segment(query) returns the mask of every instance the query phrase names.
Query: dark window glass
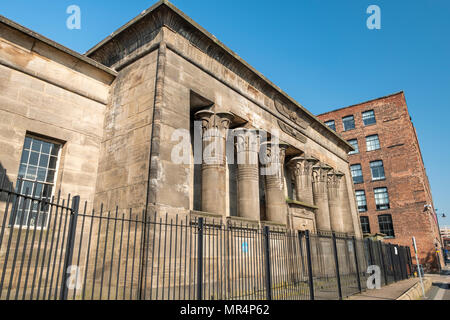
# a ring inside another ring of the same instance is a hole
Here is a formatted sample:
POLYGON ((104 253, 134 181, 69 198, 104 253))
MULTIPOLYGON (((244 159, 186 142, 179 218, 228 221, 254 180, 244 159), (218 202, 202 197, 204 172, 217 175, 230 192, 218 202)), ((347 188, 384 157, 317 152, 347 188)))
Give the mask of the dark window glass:
POLYGON ((375 190, 374 188, 375 200, 377 210, 385 210, 390 209, 389 197, 387 188, 376 188, 375 190))
POLYGON ((354 147, 355 151, 353 151, 349 152, 349 155, 356 154, 360 153, 359 152, 358 140, 356 139, 351 139, 353 140, 348 140, 348 143, 352 145, 354 147))
POLYGON ((362 168, 360 164, 356 164, 358 165, 352 165, 351 167, 351 171, 354 183, 356 184, 359 183, 363 183, 363 179, 362 168))
POLYGON ((375 114, 373 110, 365 112, 362 115, 363 122, 365 126, 373 124, 377 123, 376 122, 375 114))
POLYGON ((366 139, 367 151, 371 151, 375 150, 380 149, 380 143, 378 135, 367 136, 366 139))
POLYGON ((366 212, 367 210, 367 204, 366 195, 364 190, 360 190, 356 191, 356 199, 359 213, 360 212, 366 212))
MULTIPOLYGON (((17 183, 17 193, 29 195, 38 198, 50 198, 53 192, 58 155, 61 145, 41 140, 35 137, 27 136, 25 140, 19 170, 18 178, 23 180, 19 191, 20 180, 17 183)), ((19 225, 42 228, 46 226, 48 212, 39 209, 37 201, 28 201, 24 204, 22 198, 20 198, 17 207, 17 214, 10 221, 10 225, 21 226, 19 225)))
POLYGON ((362 232, 366 234, 370 234, 370 227, 369 218, 366 216, 361 216, 360 218, 362 230, 362 232))
POLYGON ((372 180, 374 181, 381 180, 385 179, 385 172, 383 164, 383 161, 379 160, 381 161, 374 161, 370 163, 371 170, 372 174, 372 180))
POLYGON ((378 216, 378 217, 380 233, 386 234, 386 236, 391 238, 395 237, 394 229, 391 215, 382 215, 378 216))
POLYGON ((354 116, 349 116, 342 119, 343 123, 344 131, 346 131, 351 130, 355 128, 355 125, 354 116))
POLYGON ((324 123, 331 129, 335 131, 336 131, 335 121, 334 120, 330 120, 332 121, 328 121, 324 123))

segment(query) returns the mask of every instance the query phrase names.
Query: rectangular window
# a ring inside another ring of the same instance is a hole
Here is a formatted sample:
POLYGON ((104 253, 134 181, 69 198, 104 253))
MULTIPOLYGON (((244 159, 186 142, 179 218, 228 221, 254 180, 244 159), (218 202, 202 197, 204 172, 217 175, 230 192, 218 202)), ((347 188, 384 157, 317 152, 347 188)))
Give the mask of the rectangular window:
POLYGON ((352 145, 354 147, 355 151, 353 151, 349 152, 349 155, 356 154, 360 153, 359 152, 358 140, 356 139, 351 139, 353 140, 348 140, 348 143, 352 145))
POLYGON ((369 110, 371 111, 363 112, 362 115, 363 122, 365 126, 371 125, 376 123, 376 121, 375 114, 373 110, 369 110))
POLYGON ((369 218, 366 216, 361 216, 360 219, 362 230, 363 233, 366 234, 370 234, 370 227, 369 218))
MULTIPOLYGON (((56 172, 59 154, 61 145, 30 136, 26 136, 22 153, 16 190, 20 194, 30 196, 37 198, 49 198, 52 196, 56 177, 56 172), (21 184, 19 180, 23 180, 21 184)), ((21 197, 17 207, 18 209, 14 220, 13 216, 9 224, 17 226, 21 225, 26 226, 42 228, 46 226, 47 220, 47 212, 43 212, 36 201, 31 201, 27 200, 25 205, 21 197)))
POLYGON ((367 210, 367 204, 366 195, 364 190, 360 190, 356 191, 356 199, 359 213, 360 212, 366 212, 367 210))
POLYGON ((387 188, 378 188, 374 189, 376 208, 378 210, 385 210, 390 209, 390 206, 388 192, 387 188))
POLYGON ((349 117, 345 117, 342 119, 343 123, 344 131, 346 131, 350 130, 355 129, 355 125, 354 116, 347 116, 349 117))
POLYGON ((330 120, 332 121, 328 121, 324 123, 331 129, 335 131, 336 131, 335 121, 334 120, 330 120))
POLYGON ((381 180, 385 179, 385 172, 383 164, 383 161, 379 160, 381 161, 374 161, 370 163, 371 170, 372 174, 372 180, 375 181, 381 180))
POLYGON ((362 168, 360 164, 356 164, 358 165, 352 165, 351 167, 351 171, 354 183, 356 184, 361 183, 363 183, 363 179, 362 168))
POLYGON ((367 151, 371 151, 375 150, 380 149, 380 143, 378 135, 367 136, 366 139, 367 151))
POLYGON ((379 226, 380 232, 384 234, 388 237, 390 238, 394 238, 395 236, 392 219, 392 216, 390 215, 380 215, 379 217, 378 215, 379 226))

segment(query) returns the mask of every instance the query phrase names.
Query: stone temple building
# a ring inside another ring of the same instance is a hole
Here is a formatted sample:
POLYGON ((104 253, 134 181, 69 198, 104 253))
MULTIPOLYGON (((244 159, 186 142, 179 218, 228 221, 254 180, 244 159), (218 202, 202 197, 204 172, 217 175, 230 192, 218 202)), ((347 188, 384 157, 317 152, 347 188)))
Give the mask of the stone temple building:
POLYGON ((25 181, 24 187, 35 188, 35 193, 53 194, 59 189, 64 193, 78 194, 95 209, 103 202, 104 209, 118 207, 140 210, 150 208, 160 213, 218 217, 224 220, 253 222, 302 230, 342 232, 362 237, 348 159, 352 146, 218 40, 167 1, 160 1, 112 34, 83 55, 62 46, 5 18, 0 16, 0 163, 13 184, 21 176, 25 181), (257 158, 262 145, 268 146, 271 161, 277 160, 276 172, 262 176, 260 163, 233 164, 229 161, 230 151, 224 147, 231 132, 236 139, 234 153, 243 159, 257 158), (217 139, 219 148, 211 161, 194 162, 196 120, 204 130, 215 128, 212 135, 203 134, 203 147, 208 148, 209 138, 217 139), (177 163, 173 161, 173 154, 182 139, 180 132, 190 132, 190 162, 177 163), (268 141, 249 141, 247 133, 253 130, 267 133, 268 141), (281 141, 278 147, 271 143, 276 140, 281 141))

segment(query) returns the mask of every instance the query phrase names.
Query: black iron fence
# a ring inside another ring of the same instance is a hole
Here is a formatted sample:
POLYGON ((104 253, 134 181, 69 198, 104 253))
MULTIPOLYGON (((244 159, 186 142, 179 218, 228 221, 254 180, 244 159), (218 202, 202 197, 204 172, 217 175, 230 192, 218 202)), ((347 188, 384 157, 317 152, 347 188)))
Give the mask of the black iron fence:
POLYGON ((368 267, 374 265, 379 267, 382 285, 409 278, 412 274, 409 248, 332 233, 313 234, 307 231, 294 231, 283 228, 249 223, 225 223, 219 220, 190 216, 183 217, 166 215, 161 217, 155 213, 128 211, 87 211, 87 203, 81 206, 79 197, 61 199, 60 194, 51 198, 38 194, 20 195, 11 186, 0 188, 0 300, 55 300, 59 299, 84 300, 282 300, 341 299, 367 289, 368 267))

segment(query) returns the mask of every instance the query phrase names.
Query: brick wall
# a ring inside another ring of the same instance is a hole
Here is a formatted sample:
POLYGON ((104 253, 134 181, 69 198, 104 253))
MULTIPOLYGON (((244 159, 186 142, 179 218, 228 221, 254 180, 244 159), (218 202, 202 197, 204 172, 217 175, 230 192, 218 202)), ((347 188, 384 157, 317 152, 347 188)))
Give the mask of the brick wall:
MULTIPOLYGON (((439 234, 436 220, 431 192, 422 157, 415 129, 411 121, 404 94, 400 92, 392 95, 323 114, 317 117, 324 122, 334 120, 337 131, 345 140, 358 139, 359 153, 349 156, 350 165, 361 164, 363 173, 364 182, 354 185, 354 190, 364 190, 366 194, 368 212, 360 212, 360 216, 369 217, 370 231, 373 235, 380 232, 378 216, 388 214, 392 216, 395 237, 386 241, 411 246, 411 237, 416 236, 420 261, 428 269, 437 268, 436 259, 435 243, 439 241, 439 234), (374 188, 387 187, 390 203, 390 210, 377 210, 375 201, 374 188), (372 181, 370 162, 382 159, 385 172, 385 180, 372 181), (372 151, 367 151, 366 136, 379 135, 380 149, 372 151), (362 113, 371 110, 375 112, 376 124, 364 126, 362 113), (342 118, 354 115, 355 123, 355 129, 344 131, 342 118), (431 209, 426 209, 424 205, 432 205, 431 209)), ((442 255, 439 262, 443 263, 442 255)), ((410 251, 414 254, 412 246, 410 251)))

